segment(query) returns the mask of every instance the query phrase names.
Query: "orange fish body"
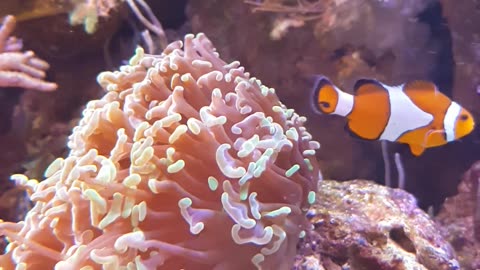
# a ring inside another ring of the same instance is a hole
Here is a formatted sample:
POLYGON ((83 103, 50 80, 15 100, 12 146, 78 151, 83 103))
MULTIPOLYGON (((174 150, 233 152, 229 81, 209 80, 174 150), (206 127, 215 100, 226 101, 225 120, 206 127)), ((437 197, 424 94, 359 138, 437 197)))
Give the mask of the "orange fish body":
POLYGON ((368 140, 385 140, 395 142, 405 143, 409 145, 412 153, 416 156, 421 155, 426 148, 440 146, 461 138, 472 132, 475 126, 474 119, 468 111, 439 91, 433 83, 424 81, 416 81, 396 86, 389 86, 375 80, 363 79, 357 81, 354 87, 354 96, 342 91, 325 78, 321 78, 318 82, 315 89, 314 104, 315 109, 325 114, 334 114, 346 117, 348 121, 346 128, 353 136, 368 140))

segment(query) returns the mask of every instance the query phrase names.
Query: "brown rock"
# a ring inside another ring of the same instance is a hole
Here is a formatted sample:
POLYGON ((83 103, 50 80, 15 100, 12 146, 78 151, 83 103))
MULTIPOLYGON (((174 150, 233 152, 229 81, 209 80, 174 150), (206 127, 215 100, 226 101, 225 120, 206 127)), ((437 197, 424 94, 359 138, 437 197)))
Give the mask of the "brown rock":
POLYGON ((480 173, 480 161, 477 161, 464 175, 463 179, 458 188, 458 194, 452 197, 447 198, 439 213, 435 218, 437 222, 441 227, 441 233, 447 241, 449 241, 458 255, 459 261, 463 269, 468 270, 475 270, 480 269, 480 197, 479 189, 480 173))
POLYGON ((330 257, 340 265, 347 264, 353 270, 370 270, 374 269, 383 270, 428 269, 460 269, 450 244, 443 239, 436 225, 425 212, 418 208, 415 198, 403 190, 384 187, 365 180, 355 180, 341 183, 336 181, 322 181, 319 185, 317 199, 308 214, 314 227, 313 231, 307 235, 303 247, 308 246, 314 253, 330 257))

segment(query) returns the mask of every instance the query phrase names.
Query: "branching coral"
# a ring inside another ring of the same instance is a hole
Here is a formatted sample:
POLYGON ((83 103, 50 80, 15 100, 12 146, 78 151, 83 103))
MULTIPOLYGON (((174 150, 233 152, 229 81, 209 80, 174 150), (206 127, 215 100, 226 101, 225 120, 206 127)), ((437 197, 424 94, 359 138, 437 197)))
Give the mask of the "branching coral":
POLYGON ((319 146, 303 126, 305 119, 283 105, 272 88, 267 87, 244 71, 239 62, 225 63, 205 35, 186 35, 184 44, 180 41, 169 44, 161 55, 147 55, 139 48, 129 64, 114 72, 103 72, 98 77, 99 84, 108 92, 103 98, 89 102, 78 126, 74 128, 68 144, 71 150, 67 158, 55 160, 45 172, 47 178, 42 182, 19 175, 12 177, 17 183, 26 186, 35 205, 22 223, 0 223, 0 232, 11 241, 0 262, 5 270, 14 269, 16 265, 30 269, 161 269, 255 269, 290 269, 298 240, 310 226, 303 212, 315 199, 315 193, 320 175, 314 153, 319 146))
POLYGON ((107 17, 111 11, 118 5, 120 1, 114 0, 73 0, 72 2, 75 7, 69 15, 71 25, 75 25, 84 24, 84 28, 87 33, 94 33, 97 27, 98 19, 100 17, 107 17))
POLYGON ((74 8, 69 15, 71 25, 76 25, 83 24, 86 32, 92 34, 96 31, 99 18, 102 17, 108 17, 111 11, 117 8, 125 2, 127 3, 130 9, 141 23, 148 29, 147 34, 149 30, 158 37, 161 49, 166 47, 167 41, 162 25, 153 12, 145 0, 72 0, 74 8))
POLYGON ((290 17, 293 17, 300 20, 307 20, 318 19, 323 13, 330 0, 317 1, 299 0, 264 0, 260 1, 244 0, 244 2, 253 6, 254 6, 253 10, 254 12, 259 11, 273 12, 278 13, 285 14, 290 17))
POLYGON ((266 0, 260 1, 244 0, 245 3, 253 6, 252 11, 255 12, 271 12, 279 14, 274 20, 272 29, 270 33, 270 37, 275 40, 278 40, 284 37, 290 28, 295 28, 304 26, 306 21, 308 21, 320 19, 325 16, 325 11, 329 8, 331 8, 330 0, 315 1, 299 0, 266 0))
POLYGON ((11 36, 16 24, 14 17, 9 15, 4 18, 3 24, 0 28, 0 87, 18 87, 43 91, 52 91, 57 89, 56 83, 46 82, 43 80, 46 76, 45 71, 49 68, 49 64, 45 61, 36 57, 33 51, 21 52, 22 46, 21 40, 11 36))

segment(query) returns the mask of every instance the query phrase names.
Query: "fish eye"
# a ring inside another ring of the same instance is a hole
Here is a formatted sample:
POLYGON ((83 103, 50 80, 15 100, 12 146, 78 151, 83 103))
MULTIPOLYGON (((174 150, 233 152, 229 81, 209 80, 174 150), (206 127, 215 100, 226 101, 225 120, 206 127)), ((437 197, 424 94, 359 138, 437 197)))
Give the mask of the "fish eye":
POLYGON ((327 102, 320 102, 320 105, 325 108, 330 108, 330 104, 327 102))
POLYGON ((469 118, 468 115, 464 114, 462 114, 461 116, 460 114, 460 119, 461 121, 465 121, 469 118))

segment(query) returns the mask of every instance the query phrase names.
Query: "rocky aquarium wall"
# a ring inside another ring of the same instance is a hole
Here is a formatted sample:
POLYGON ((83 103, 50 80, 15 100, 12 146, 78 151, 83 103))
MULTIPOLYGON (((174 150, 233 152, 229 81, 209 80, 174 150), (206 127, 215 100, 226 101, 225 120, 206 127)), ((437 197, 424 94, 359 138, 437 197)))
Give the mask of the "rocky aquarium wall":
POLYGON ((322 270, 415 270, 480 269, 480 134, 473 126, 464 136, 460 117, 450 120, 449 104, 459 104, 474 122, 480 120, 480 7, 476 1, 396 0, 229 0, 94 0, 3 0, 0 9, 0 269, 83 269, 113 269, 322 270), (416 114, 391 96, 395 94, 411 100, 419 109, 432 113, 432 121, 411 134, 425 130, 425 137, 408 136, 388 141, 362 135, 381 125, 377 117, 389 119, 397 109, 395 127, 418 122, 416 114), (351 99, 353 103, 344 117, 319 111, 315 104, 330 96, 316 90, 320 78, 329 78, 335 107, 351 99), (412 153, 407 143, 431 139, 438 143, 418 156, 412 153), (426 92, 449 102, 444 109, 437 99, 423 97, 426 92), (378 98, 378 88, 390 93, 385 100, 378 98), (374 84, 358 90, 365 80, 374 84))

